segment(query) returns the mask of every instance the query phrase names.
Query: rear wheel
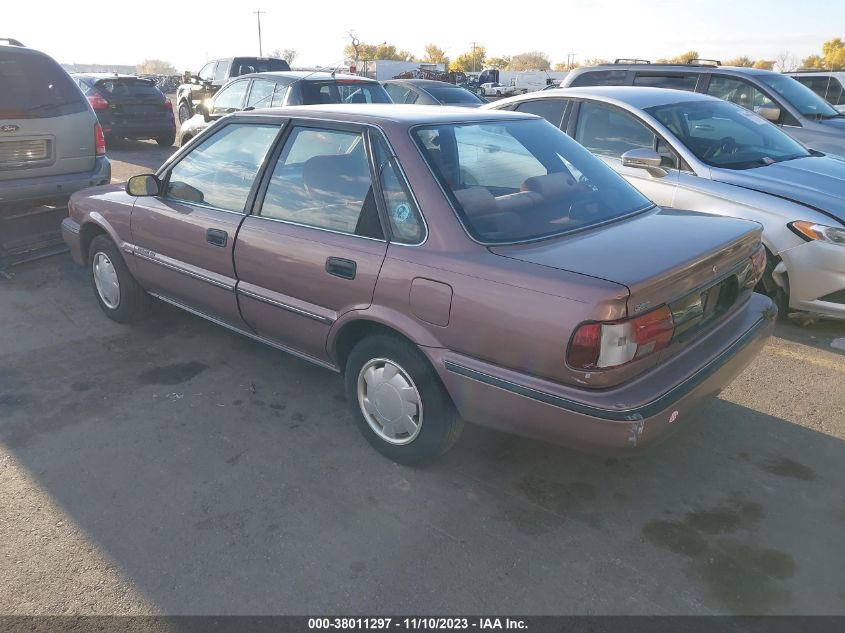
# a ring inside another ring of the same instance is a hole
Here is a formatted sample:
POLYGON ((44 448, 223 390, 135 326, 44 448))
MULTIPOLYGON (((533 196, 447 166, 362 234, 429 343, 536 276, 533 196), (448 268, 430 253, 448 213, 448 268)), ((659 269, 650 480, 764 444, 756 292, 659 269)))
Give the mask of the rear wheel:
POLYGON ((149 308, 151 299, 147 292, 141 287, 131 274, 114 242, 106 235, 99 235, 92 240, 89 250, 88 264, 94 293, 101 308, 109 318, 121 323, 126 323, 137 320, 145 316, 149 308))
POLYGON ((185 101, 181 101, 179 105, 178 110, 178 116, 180 123, 183 123, 192 117, 190 106, 185 101))
POLYGON ((175 141, 176 136, 175 131, 165 136, 159 137, 155 139, 157 143, 161 146, 168 147, 173 146, 175 141))
POLYGON ((421 463, 433 459, 447 451, 457 440, 464 425, 437 375, 426 358, 411 344, 397 337, 379 334, 366 337, 354 347, 346 361, 345 382, 347 398, 359 428, 371 445, 382 454, 396 462, 409 465, 421 463))

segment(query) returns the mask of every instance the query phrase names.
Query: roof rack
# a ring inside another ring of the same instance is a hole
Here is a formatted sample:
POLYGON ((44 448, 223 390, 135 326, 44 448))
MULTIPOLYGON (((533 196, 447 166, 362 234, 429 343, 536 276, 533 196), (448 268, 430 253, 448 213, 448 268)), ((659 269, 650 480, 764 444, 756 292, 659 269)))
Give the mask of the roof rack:
POLYGON ((0 42, 4 41, 13 46, 24 47, 24 46, 19 40, 11 38, 6 38, 0 37, 0 42))
POLYGON ((618 58, 614 60, 613 64, 651 64, 650 60, 641 59, 633 58, 618 58))
POLYGON ((720 60, 701 58, 693 58, 686 63, 689 65, 716 66, 721 66, 722 64, 720 60))
POLYGON ((837 72, 830 69, 824 68, 800 68, 793 71, 788 71, 791 73, 809 73, 828 72, 826 73, 833 72, 837 72))

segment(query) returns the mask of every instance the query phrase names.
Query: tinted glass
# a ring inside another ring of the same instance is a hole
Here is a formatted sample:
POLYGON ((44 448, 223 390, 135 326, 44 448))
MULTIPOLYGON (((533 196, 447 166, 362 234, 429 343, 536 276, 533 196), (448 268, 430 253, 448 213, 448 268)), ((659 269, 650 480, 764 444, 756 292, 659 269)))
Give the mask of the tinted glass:
POLYGON ((621 157, 625 152, 635 149, 655 149, 655 134, 632 115, 617 108, 590 102, 582 102, 580 106, 575 139, 593 153, 617 157, 621 157))
POLYGON ((831 103, 835 105, 845 105, 845 88, 838 78, 832 76, 828 87, 826 99, 831 103))
POLYGON ((133 97, 164 99, 163 95, 153 82, 141 79, 129 78, 124 78, 111 80, 100 80, 95 84, 95 88, 104 96, 108 98, 113 97, 117 99, 133 97))
POLYGON ((276 84, 272 100, 272 107, 280 107, 284 105, 289 87, 289 85, 283 84, 276 84))
POLYGON ((481 104, 486 102, 467 90, 459 87, 439 86, 430 87, 428 86, 424 89, 442 104, 481 104))
POLYGON ((645 110, 668 127, 701 161, 714 166, 735 169, 743 169, 765 166, 773 163, 809 155, 806 149, 781 130, 753 112, 729 103, 717 101, 703 101, 682 103, 649 108, 645 110))
POLYGON ((301 88, 304 105, 330 103, 391 103, 391 100, 381 84, 373 82, 363 82, 351 80, 340 80, 336 81, 303 81, 301 88))
POLYGON ((401 85, 395 84, 389 84, 385 86, 385 89, 391 99, 395 103, 404 103, 409 90, 401 85))
POLYGON ((239 58, 234 61, 234 68, 231 74, 232 77, 251 73, 279 71, 288 71, 290 68, 287 62, 279 59, 239 58))
POLYGON ((823 119, 841 116, 831 105, 817 95, 810 89, 788 76, 774 73, 770 75, 759 75, 757 79, 780 96, 803 115, 812 118, 819 118, 823 119))
POLYGON ((268 150, 279 130, 277 126, 237 124, 228 125, 199 144, 174 166, 169 176, 166 197, 189 203, 201 204, 231 211, 243 212, 245 204, 259 168, 268 150))
POLYGON ((217 61, 212 61, 207 64, 199 71, 198 75, 201 80, 206 81, 211 81, 213 77, 215 68, 217 61))
POLYGON ((261 108, 271 107, 274 93, 276 86, 275 82, 257 79, 252 81, 252 85, 250 91, 246 107, 261 108))
POLYGON ((723 76, 712 76, 707 91, 711 95, 731 102, 750 110, 760 107, 779 107, 761 91, 747 81, 723 76))
POLYGON ((19 119, 52 117, 83 111, 88 106, 76 84, 58 64, 48 57, 36 54, 2 51, 0 55, 0 118, 12 118, 19 119))
POLYGON ((585 72, 575 77, 569 86, 574 87, 608 85, 627 85, 627 71, 623 70, 599 70, 585 72))
POLYGON ((391 153, 381 138, 377 137, 374 143, 375 150, 376 164, 379 170, 380 184, 384 198, 386 211, 391 233, 391 241, 410 244, 418 244, 423 240, 425 231, 424 224, 419 211, 408 189, 399 167, 397 160, 391 153))
POLYGON ((633 84, 637 86, 644 86, 691 91, 695 91, 698 79, 698 75, 694 74, 666 74, 662 75, 638 73, 635 78, 633 84))
POLYGON ((619 218, 654 206, 647 199, 605 164, 545 120, 518 120, 486 123, 448 124, 415 128, 413 135, 427 162, 449 196, 464 225, 473 237, 487 243, 504 243, 536 239, 576 231, 619 218))
POLYGON ((223 82, 226 80, 229 69, 231 65, 231 60, 220 60, 217 64, 214 73, 214 82, 223 82))
POLYGON ((564 99, 533 99, 516 105, 515 110, 538 115, 543 117, 555 126, 559 127, 568 101, 564 99))
POLYGON ((218 115, 241 110, 246 91, 249 85, 249 81, 244 80, 231 83, 220 90, 214 98, 212 113, 218 115))
POLYGON ((273 172, 260 212, 260 216, 346 233, 379 238, 383 236, 372 186, 371 175, 362 137, 361 133, 317 128, 295 128, 288 139, 273 172))

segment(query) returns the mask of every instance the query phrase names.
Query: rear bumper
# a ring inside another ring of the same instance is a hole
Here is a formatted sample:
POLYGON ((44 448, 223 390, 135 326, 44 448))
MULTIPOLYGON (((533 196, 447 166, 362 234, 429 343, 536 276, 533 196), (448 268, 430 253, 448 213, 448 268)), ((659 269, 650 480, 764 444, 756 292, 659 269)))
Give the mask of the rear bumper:
POLYGON ((115 123, 102 123, 104 134, 114 137, 118 137, 138 139, 143 139, 163 137, 171 134, 175 134, 176 130, 175 121, 172 116, 167 119, 156 121, 139 121, 115 123))
POLYGON ((745 368, 761 350, 774 328, 776 309, 769 298, 755 294, 742 308, 723 323, 680 353, 630 383, 607 390, 589 391, 536 378, 450 352, 428 351, 462 417, 471 422, 555 443, 574 446, 589 450, 631 450, 652 444, 684 424, 700 407, 701 401, 717 394, 745 368))
POLYGON ((66 201, 69 196, 77 191, 90 187, 109 183, 111 179, 111 166, 107 156, 100 156, 95 159, 95 165, 93 170, 86 172, 0 181, 0 204, 25 202, 30 203, 42 201, 62 200, 66 201))

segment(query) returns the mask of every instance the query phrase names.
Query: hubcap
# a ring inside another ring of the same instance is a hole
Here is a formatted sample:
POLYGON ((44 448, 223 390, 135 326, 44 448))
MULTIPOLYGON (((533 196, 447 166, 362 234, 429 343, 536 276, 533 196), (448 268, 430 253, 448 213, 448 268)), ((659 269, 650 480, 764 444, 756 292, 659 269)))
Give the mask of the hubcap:
POLYGON ((95 255, 93 262, 93 277, 98 294, 103 303, 111 309, 116 309, 120 301, 120 288, 117 274, 113 264, 105 253, 99 252, 95 255))
POLYGON ((387 359, 373 359, 364 365, 358 375, 358 400, 361 411, 368 424, 379 437, 389 443, 396 445, 408 444, 416 438, 420 431, 423 420, 423 412, 421 399, 418 389, 407 372, 394 362, 387 359))

